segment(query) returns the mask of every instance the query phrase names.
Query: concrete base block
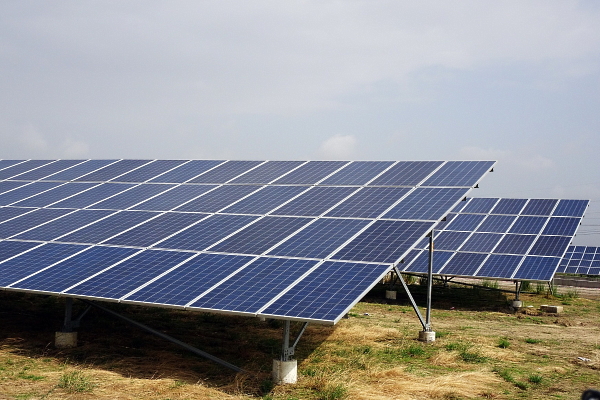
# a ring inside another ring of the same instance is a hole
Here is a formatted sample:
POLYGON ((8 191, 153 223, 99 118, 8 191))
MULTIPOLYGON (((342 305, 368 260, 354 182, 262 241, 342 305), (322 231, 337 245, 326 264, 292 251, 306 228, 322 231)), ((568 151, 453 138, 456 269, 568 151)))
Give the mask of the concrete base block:
POLYGON ((274 383, 279 384, 295 384, 297 381, 297 360, 285 361, 273 360, 273 367, 272 376, 274 383))
POLYGON ((387 299, 396 300, 397 296, 397 291, 393 290, 386 290, 385 297, 387 299))
POLYGON ((556 314, 564 312, 563 311, 563 306, 556 306, 546 305, 542 305, 540 308, 542 312, 552 313, 556 313, 556 314))
POLYGON ((266 321, 266 317, 260 316, 258 317, 259 321, 264 322, 266 321))
POLYGON ((514 300, 513 302, 512 300, 511 307, 514 309, 519 309, 523 307, 523 302, 518 300, 514 300))
POLYGON ((418 340, 424 342, 430 343, 435 341, 436 335, 434 331, 420 331, 418 340))
POLYGON ((77 346, 77 332, 55 332, 55 348, 73 348, 77 346))

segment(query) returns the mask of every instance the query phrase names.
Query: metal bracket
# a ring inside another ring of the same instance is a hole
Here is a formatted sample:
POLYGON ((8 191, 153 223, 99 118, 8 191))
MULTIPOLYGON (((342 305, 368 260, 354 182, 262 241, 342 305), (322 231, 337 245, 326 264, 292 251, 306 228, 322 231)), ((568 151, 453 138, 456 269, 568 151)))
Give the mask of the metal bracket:
POLYGON ((427 328, 426 324, 418 307, 406 283, 401 274, 401 273, 396 266, 394 266, 394 270, 400 281, 405 291, 418 318, 424 330, 428 329, 427 328))
POLYGON ((304 322, 294 342, 291 346, 289 345, 290 339, 290 320, 284 320, 283 339, 281 358, 281 361, 289 361, 295 352, 295 348, 297 345, 309 322, 304 322))
POLYGON ((82 318, 87 314, 92 307, 89 306, 83 311, 73 320, 72 313, 73 297, 67 297, 65 304, 65 316, 62 329, 60 330, 63 332, 72 332, 76 328, 80 328, 82 318))

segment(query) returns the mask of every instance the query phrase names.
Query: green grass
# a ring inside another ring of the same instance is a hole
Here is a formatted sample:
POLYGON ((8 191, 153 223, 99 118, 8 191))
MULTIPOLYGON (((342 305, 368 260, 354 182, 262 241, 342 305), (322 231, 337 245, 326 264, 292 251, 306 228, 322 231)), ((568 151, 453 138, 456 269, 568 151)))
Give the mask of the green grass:
POLYGON ((498 347, 501 348, 507 348, 510 346, 510 342, 508 339, 504 338, 500 338, 498 341, 498 347))
POLYGON ((541 375, 537 374, 533 374, 528 377, 528 381, 531 383, 535 384, 539 384, 543 381, 543 377, 541 375))
POLYGON ((342 384, 328 384, 322 388, 317 391, 317 400, 339 400, 347 398, 348 391, 346 387, 342 384))
POLYGON ((540 339, 526 338, 525 341, 526 343, 533 344, 537 344, 542 342, 542 340, 540 339))
POLYGON ((72 393, 91 392, 95 385, 85 376, 83 372, 80 371, 64 372, 59 380, 58 387, 65 389, 67 392, 72 393))

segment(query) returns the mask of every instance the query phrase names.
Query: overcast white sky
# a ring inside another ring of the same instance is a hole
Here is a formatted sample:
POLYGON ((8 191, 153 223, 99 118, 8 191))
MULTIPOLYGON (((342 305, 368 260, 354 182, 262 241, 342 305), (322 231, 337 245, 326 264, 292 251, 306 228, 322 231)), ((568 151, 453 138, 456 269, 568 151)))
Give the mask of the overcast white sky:
POLYGON ((479 196, 587 198, 593 201, 575 244, 600 245, 600 223, 600 1, 592 1, 319 1, 41 1, 9 0, 0 1, 0 158, 177 158, 425 160, 436 159, 496 159, 497 168, 473 194, 479 196))

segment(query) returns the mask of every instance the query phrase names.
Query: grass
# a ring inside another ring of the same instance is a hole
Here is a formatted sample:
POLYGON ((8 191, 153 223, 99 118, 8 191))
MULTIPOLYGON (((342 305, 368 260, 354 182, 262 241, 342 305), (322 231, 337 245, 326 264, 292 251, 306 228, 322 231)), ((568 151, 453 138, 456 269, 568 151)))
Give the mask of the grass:
POLYGON ((504 349, 509 347, 510 346, 510 342, 508 339, 504 338, 500 338, 498 341, 498 347, 504 349))
POLYGON ((59 380, 58 387, 64 389, 67 393, 72 393, 91 392, 95 386, 87 376, 81 371, 72 371, 63 373, 59 380))

